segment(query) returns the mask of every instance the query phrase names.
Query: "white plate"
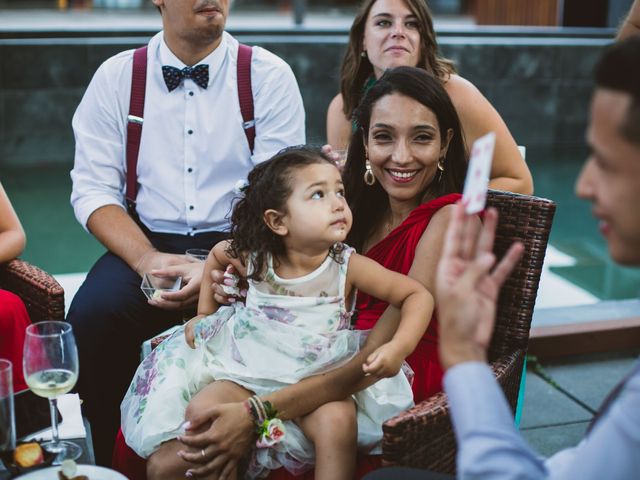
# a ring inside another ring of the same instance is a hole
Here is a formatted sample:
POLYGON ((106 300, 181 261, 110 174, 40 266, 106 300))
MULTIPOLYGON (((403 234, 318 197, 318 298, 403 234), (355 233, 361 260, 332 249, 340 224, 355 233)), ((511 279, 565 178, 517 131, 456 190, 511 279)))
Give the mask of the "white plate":
MULTIPOLYGON (((90 480, 128 480, 125 476, 118 472, 104 467, 89 465, 78 465, 78 467, 76 475, 84 475, 88 476, 90 480)), ((22 480, 57 480, 58 478, 57 472, 60 470, 60 466, 55 466, 42 469, 36 470, 27 474, 17 477, 22 480)))

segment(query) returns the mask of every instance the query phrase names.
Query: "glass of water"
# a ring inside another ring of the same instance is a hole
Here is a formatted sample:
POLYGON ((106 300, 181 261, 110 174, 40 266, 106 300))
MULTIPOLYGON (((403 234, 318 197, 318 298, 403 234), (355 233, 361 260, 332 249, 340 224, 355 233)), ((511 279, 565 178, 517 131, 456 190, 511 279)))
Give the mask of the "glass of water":
POLYGON ((67 393, 74 387, 77 380, 79 370, 77 349, 71 325, 65 322, 55 321, 43 321, 31 325, 27 328, 24 347, 23 368, 26 383, 35 394, 49 399, 52 425, 52 440, 42 444, 43 449, 56 454, 53 464, 57 465, 66 459, 77 459, 82 453, 81 447, 71 442, 59 440, 57 417, 57 397, 67 393))

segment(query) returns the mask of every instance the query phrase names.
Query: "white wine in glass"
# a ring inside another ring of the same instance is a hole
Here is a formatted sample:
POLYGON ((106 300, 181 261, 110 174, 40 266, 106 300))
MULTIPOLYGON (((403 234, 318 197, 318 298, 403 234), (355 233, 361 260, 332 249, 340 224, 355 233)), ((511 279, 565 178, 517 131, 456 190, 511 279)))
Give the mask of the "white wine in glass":
POLYGON ((23 367, 25 380, 30 389, 36 394, 49 399, 52 425, 52 441, 41 444, 47 451, 55 453, 56 457, 53 463, 57 465, 66 459, 77 459, 82 453, 81 447, 72 442, 60 441, 57 420, 57 398, 68 392, 74 387, 77 380, 79 370, 77 349, 71 326, 67 322, 53 321, 43 321, 31 325, 27 328, 24 348, 23 367))

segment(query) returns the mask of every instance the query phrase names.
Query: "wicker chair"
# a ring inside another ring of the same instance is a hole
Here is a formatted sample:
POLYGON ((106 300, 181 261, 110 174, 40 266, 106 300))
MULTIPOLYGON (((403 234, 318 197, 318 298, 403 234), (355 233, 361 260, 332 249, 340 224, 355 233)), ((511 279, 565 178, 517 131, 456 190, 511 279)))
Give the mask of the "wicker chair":
POLYGON ((64 291, 58 282, 49 274, 23 260, 16 259, 0 266, 0 288, 13 292, 21 298, 25 304, 30 318, 32 322, 38 322, 44 320, 64 320, 64 291))
MULTIPOLYGON (((515 411, 523 365, 528 345, 529 331, 548 239, 555 210, 555 203, 550 200, 498 191, 490 191, 487 203, 499 211, 499 224, 497 230, 494 251, 500 259, 514 240, 521 240, 525 246, 524 256, 509 279, 505 283, 499 296, 496 324, 489 352, 490 364, 513 410, 515 411)), ((448 473, 455 473, 456 443, 449 417, 446 393, 439 393, 386 422, 383 426, 383 465, 402 465, 448 473)))

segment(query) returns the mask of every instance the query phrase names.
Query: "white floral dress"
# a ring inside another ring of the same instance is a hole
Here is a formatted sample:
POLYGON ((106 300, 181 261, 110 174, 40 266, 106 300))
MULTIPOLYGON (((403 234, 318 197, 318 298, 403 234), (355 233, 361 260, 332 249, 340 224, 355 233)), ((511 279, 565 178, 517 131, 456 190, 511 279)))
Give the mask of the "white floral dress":
MULTIPOLYGON (((185 343, 183 326, 163 342, 141 363, 121 406, 122 430, 128 445, 139 455, 146 458, 164 442, 177 437, 189 401, 201 389, 215 380, 230 380, 262 396, 315 374, 338 367, 354 356, 368 332, 350 330, 350 312, 347 307, 344 295, 348 262, 353 249, 338 244, 337 253, 329 256, 315 271, 297 279, 282 279, 277 276, 270 263, 265 279, 259 282, 250 281, 246 303, 220 308, 217 312, 202 319, 195 328, 196 348, 192 349, 185 343)), ((395 377, 383 380, 353 396, 357 406, 358 442, 363 452, 378 453, 383 421, 413 405, 412 392, 405 373, 401 372, 395 377)), ((288 420, 284 440, 273 447, 256 449, 248 475, 253 478, 265 475, 270 470, 283 466, 296 475, 312 467, 314 462, 314 448, 294 422, 288 420)))

